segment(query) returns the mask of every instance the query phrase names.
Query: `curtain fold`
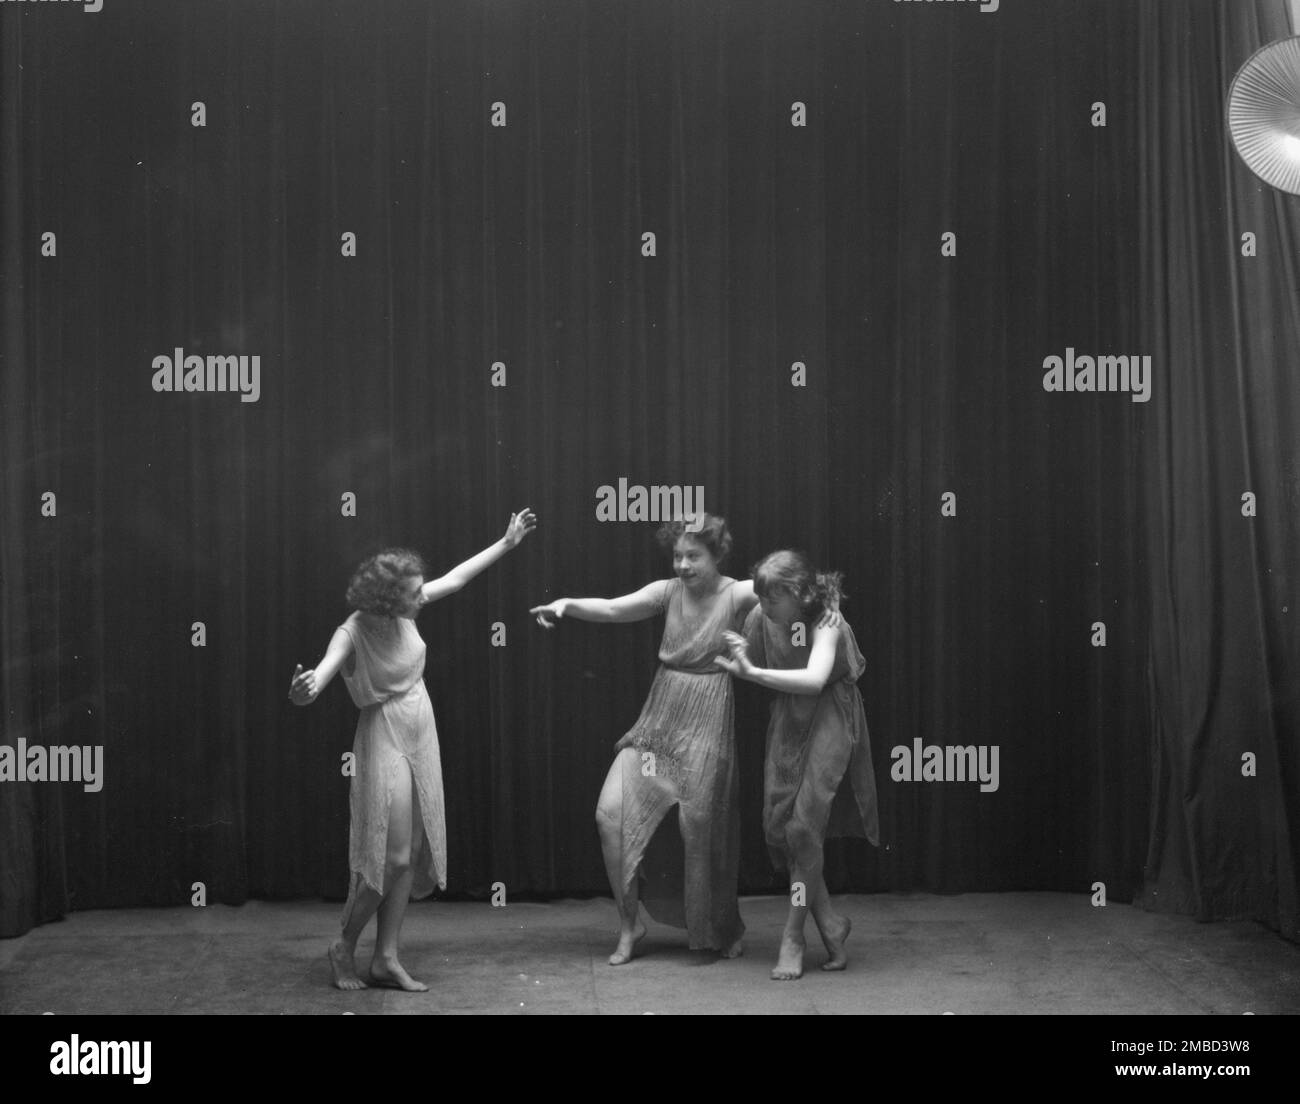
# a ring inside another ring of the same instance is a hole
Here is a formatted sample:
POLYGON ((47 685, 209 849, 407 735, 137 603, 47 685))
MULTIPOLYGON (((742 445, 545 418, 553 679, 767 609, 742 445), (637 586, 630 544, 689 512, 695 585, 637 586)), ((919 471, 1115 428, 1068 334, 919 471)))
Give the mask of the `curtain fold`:
POLYGON ((1151 623, 1149 660, 1153 793, 1143 904, 1205 919, 1258 918, 1294 940, 1299 934, 1296 851, 1300 790, 1297 729, 1295 551, 1300 541, 1300 463, 1295 434, 1300 405, 1295 353, 1300 334, 1297 200, 1258 181, 1233 151, 1224 108, 1233 76, 1255 49, 1291 34, 1286 5, 1272 0, 1175 6, 1145 0, 1141 6, 1142 299, 1149 346, 1166 371, 1143 457, 1151 623))

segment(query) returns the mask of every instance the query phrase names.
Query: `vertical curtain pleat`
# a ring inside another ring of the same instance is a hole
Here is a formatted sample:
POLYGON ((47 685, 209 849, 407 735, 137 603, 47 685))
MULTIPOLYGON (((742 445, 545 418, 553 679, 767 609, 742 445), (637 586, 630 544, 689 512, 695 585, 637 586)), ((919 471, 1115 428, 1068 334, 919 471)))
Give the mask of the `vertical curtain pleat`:
POLYGON ((1261 45, 1291 35, 1286 6, 1278 0, 1170 5, 1144 0, 1141 7, 1142 302, 1149 320, 1148 341, 1168 380, 1158 392, 1142 464, 1151 621, 1149 660, 1153 788, 1143 904, 1204 919, 1258 918, 1294 940, 1300 931, 1296 897, 1300 751, 1297 746, 1295 551, 1300 534, 1296 511, 1300 463, 1294 439, 1300 403, 1296 364, 1297 201, 1258 181, 1233 152, 1224 107, 1236 71, 1261 45), (1243 256, 1246 234, 1254 235, 1257 255, 1243 256), (1245 495, 1255 498, 1255 516, 1246 516, 1245 495))

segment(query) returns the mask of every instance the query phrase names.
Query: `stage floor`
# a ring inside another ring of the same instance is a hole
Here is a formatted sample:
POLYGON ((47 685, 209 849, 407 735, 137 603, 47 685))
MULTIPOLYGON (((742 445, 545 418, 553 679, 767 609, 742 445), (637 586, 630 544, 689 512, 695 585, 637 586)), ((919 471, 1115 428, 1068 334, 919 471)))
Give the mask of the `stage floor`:
MULTIPOLYGON (((747 928, 744 957, 730 961, 685 948, 683 931, 651 923, 638 958, 622 968, 606 964, 617 934, 613 903, 607 899, 510 904, 502 909, 475 903, 415 902, 406 913, 401 961, 431 991, 419 995, 376 989, 344 994, 331 987, 325 949, 336 932, 342 906, 317 902, 267 903, 230 907, 86 911, 0 943, 0 1013, 293 1014, 574 1013, 1185 1014, 1300 1013, 1300 948, 1253 922, 1204 924, 1116 904, 1094 909, 1085 894, 1009 893, 948 896, 905 894, 835 897, 836 907, 853 919, 847 972, 822 973, 824 953, 811 920, 804 978, 794 982, 770 981, 786 905, 785 897, 742 898, 741 909, 747 928)), ((364 977, 373 939, 373 922, 362 941, 358 961, 364 977)))

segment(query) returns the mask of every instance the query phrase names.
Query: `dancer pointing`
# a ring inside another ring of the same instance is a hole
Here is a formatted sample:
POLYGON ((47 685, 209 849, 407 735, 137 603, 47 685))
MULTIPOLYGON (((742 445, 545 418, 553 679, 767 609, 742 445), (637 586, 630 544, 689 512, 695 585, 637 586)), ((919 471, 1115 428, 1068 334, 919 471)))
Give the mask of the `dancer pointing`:
POLYGON ((843 948, 852 924, 833 910, 823 876, 823 841, 829 836, 859 836, 879 844, 877 795, 863 702, 856 682, 866 666, 848 622, 841 620, 837 627, 804 628, 829 605, 839 603, 839 574, 817 574, 799 552, 781 551, 766 556, 753 570, 753 584, 762 606, 749 614, 743 635, 725 633, 731 656, 717 660, 718 667, 780 692, 773 704, 767 733, 763 820, 765 835, 776 867, 788 869, 794 891, 773 979, 788 980, 802 976, 805 917, 810 908, 829 955, 823 970, 843 970, 847 961, 843 948))
POLYGON ((737 898, 739 850, 737 776, 733 730, 734 693, 731 679, 712 662, 724 646, 723 633, 738 626, 757 602, 752 583, 723 576, 719 569, 733 543, 724 519, 705 514, 697 533, 678 520, 659 529, 660 544, 672 551, 675 579, 656 581, 619 599, 563 598, 530 610, 547 629, 564 616, 595 622, 632 622, 664 614, 665 626, 659 653, 660 664, 638 721, 619 742, 598 802, 597 819, 606 871, 620 916, 620 937, 610 965, 629 962, 645 929, 639 919, 638 871, 647 876, 646 907, 654 918, 686 928, 691 949, 714 949, 731 958, 741 953, 743 928, 737 898), (669 855, 648 846, 662 819, 677 804, 685 852, 669 855))
POLYGON ((504 537, 441 577, 425 583, 426 568, 418 554, 404 549, 388 549, 363 562, 353 576, 346 597, 355 610, 333 635, 325 655, 314 670, 295 669, 289 697, 297 706, 314 702, 340 668, 352 700, 361 709, 353 745, 356 770, 350 785, 349 863, 352 874, 341 937, 328 950, 334 983, 340 990, 366 987, 355 970, 354 957, 359 936, 371 917, 378 912, 378 930, 370 974, 375 985, 423 992, 429 987, 413 979, 398 962, 398 937, 408 902, 446 885, 446 841, 440 756, 433 710, 422 678, 427 648, 413 622, 421 607, 453 593, 518 544, 537 524, 527 507, 511 517, 504 537))

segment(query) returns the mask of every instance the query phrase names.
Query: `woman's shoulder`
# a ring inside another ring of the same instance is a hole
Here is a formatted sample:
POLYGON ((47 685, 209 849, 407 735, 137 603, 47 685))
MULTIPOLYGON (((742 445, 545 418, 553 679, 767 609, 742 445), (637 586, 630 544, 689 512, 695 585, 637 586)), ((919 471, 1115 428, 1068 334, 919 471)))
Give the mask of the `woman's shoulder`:
POLYGON ((358 640, 365 635, 366 630, 361 611, 354 610, 336 627, 336 632, 341 631, 346 635, 351 648, 355 649, 358 640))
POLYGON ((348 632, 350 636, 372 635, 381 630, 385 624, 393 619, 358 609, 352 611, 339 627, 348 632))
POLYGON ((837 627, 836 656, 836 667, 845 667, 855 681, 865 669, 865 660, 853 630, 848 620, 843 618, 837 627))
POLYGON ((749 579, 741 580, 724 576, 722 584, 725 589, 725 597, 735 611, 751 612, 747 607, 753 602, 754 608, 758 608, 757 598, 752 589, 752 583, 749 579))
POLYGON ((824 609, 818 608, 807 613, 804 620, 811 634, 834 634, 838 642, 838 647, 843 647, 845 642, 853 640, 853 633, 848 621, 842 614, 838 625, 822 628, 819 623, 824 615, 824 609))
POLYGON ((854 640, 854 634, 850 622, 841 614, 841 619, 837 628, 841 641, 850 640, 854 640))

